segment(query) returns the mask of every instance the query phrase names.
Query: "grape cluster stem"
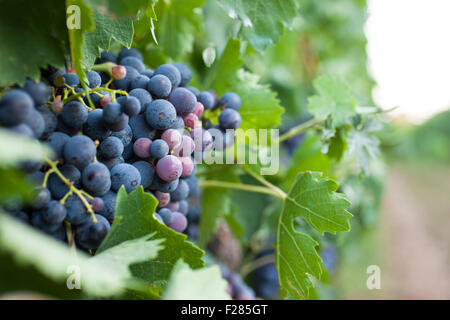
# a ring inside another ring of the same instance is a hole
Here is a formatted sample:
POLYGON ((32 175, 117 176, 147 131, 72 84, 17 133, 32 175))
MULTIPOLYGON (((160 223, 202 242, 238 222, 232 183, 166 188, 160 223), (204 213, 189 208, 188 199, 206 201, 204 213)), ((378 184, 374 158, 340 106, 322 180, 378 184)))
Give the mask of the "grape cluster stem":
POLYGON ((94 223, 97 223, 97 219, 93 210, 91 206, 88 202, 84 196, 88 197, 88 198, 92 199, 92 197, 86 192, 75 187, 72 182, 67 179, 60 171, 57 167, 58 161, 53 161, 47 157, 43 158, 47 164, 51 167, 46 173, 44 177, 44 181, 43 185, 45 188, 48 177, 51 173, 55 173, 69 188, 69 192, 59 201, 64 204, 66 199, 73 194, 77 195, 84 205, 86 209, 92 218, 94 223))

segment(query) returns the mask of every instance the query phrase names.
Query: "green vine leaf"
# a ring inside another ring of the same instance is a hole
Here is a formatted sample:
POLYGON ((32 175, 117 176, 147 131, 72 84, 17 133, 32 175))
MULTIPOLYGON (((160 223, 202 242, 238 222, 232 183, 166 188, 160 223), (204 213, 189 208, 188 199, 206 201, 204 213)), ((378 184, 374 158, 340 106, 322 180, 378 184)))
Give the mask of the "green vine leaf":
POLYGON ((335 126, 339 126, 348 123, 350 119, 356 113, 356 101, 347 86, 340 80, 334 77, 326 76, 321 76, 314 81, 314 87, 318 94, 313 96, 308 99, 308 111, 317 118, 324 117, 331 115, 335 126))
POLYGON ((288 297, 307 298, 310 289, 313 285, 310 276, 320 279, 322 272, 321 263, 322 261, 315 248, 319 244, 309 236, 303 233, 297 232, 294 226, 294 220, 300 217, 306 220, 310 226, 322 233, 326 232, 335 233, 339 231, 348 231, 350 227, 349 220, 352 216, 346 209, 351 203, 341 194, 336 192, 338 185, 333 181, 326 178, 321 178, 321 173, 313 172, 299 173, 285 201, 284 207, 279 218, 276 242, 276 253, 275 260, 279 275, 281 286, 288 297))
POLYGON ((123 187, 119 191, 117 197, 117 202, 114 222, 110 232, 97 252, 102 252, 123 242, 134 239, 154 233, 156 239, 165 239, 164 248, 159 254, 157 259, 132 266, 133 275, 137 277, 145 280, 160 287, 164 287, 174 265, 181 258, 193 268, 199 268, 203 267, 204 263, 202 259, 204 252, 186 240, 186 235, 174 231, 158 221, 153 215, 157 206, 157 200, 152 195, 145 193, 142 187, 140 187, 128 195, 123 187))
MULTIPOLYGON (((69 28, 68 32, 69 36, 70 44, 70 49, 72 61, 72 66, 75 70, 83 86, 86 86, 88 80, 83 68, 83 52, 82 48, 84 40, 84 33, 93 31, 95 26, 94 21, 92 16, 93 10, 85 4, 83 0, 67 0, 66 2, 68 8, 73 5, 79 7, 80 19, 80 28, 69 28)), ((77 13, 73 13, 67 12, 67 18, 70 19, 71 15, 77 13)))
POLYGON ((93 13, 93 18, 95 22, 95 29, 91 32, 84 33, 85 40, 82 47, 83 51, 83 63, 89 70, 94 63, 96 58, 100 56, 102 50, 109 50, 112 39, 116 40, 117 42, 126 47, 130 47, 133 40, 133 20, 130 18, 124 17, 126 18, 113 19, 106 15, 96 12, 93 13))
POLYGON ((91 5, 91 8, 100 13, 108 15, 113 18, 128 17, 133 18, 137 16, 140 9, 144 11, 153 6, 158 0, 134 0, 130 1, 118 0, 85 0, 87 4, 91 5))
POLYGON ((379 141, 377 137, 372 134, 381 129, 381 124, 373 118, 367 118, 364 123, 356 128, 354 128, 348 132, 348 150, 349 154, 355 154, 359 166, 364 174, 368 174, 371 160, 377 158, 380 152, 379 147, 379 141))
POLYGON ((266 85, 259 84, 259 76, 248 72, 241 69, 244 61, 241 56, 241 44, 240 40, 230 39, 220 58, 214 64, 208 76, 205 87, 213 88, 219 96, 229 91, 233 91, 240 95, 242 102, 242 106, 239 111, 242 118, 242 122, 240 128, 245 129, 271 128, 279 125, 281 120, 281 115, 284 111, 275 93, 266 85))
POLYGON ((64 0, 41 0, 37 6, 35 2, 23 0, 0 0, 0 58, 0 87, 16 83, 23 84, 27 77, 37 80, 40 78, 40 68, 44 68, 49 64, 60 67, 64 66, 64 55, 69 43, 67 32, 64 0))
POLYGON ((192 270, 186 263, 181 260, 179 260, 174 267, 171 274, 168 285, 162 298, 168 300, 229 300, 230 298, 226 291, 227 283, 222 277, 220 268, 217 266, 206 267, 198 270, 192 270))
MULTIPOLYGON (((152 235, 148 235, 144 237, 123 243, 100 254, 93 259, 82 252, 75 252, 66 245, 0 212, 0 252, 11 254, 16 264, 23 266, 33 266, 43 275, 67 290, 66 282, 70 274, 66 273, 69 267, 78 267, 80 271, 81 290, 85 294, 98 297, 108 297, 122 294, 126 290, 144 284, 132 278, 129 266, 133 264, 155 258, 162 247, 161 244, 162 240, 149 240, 152 235)), ((30 277, 26 283, 33 283, 37 280, 30 277)), ((4 275, 0 275, 0 282, 4 281, 4 275)), ((7 276, 14 277, 14 273, 7 276)))
POLYGON ((241 22, 241 28, 240 32, 243 37, 248 40, 252 47, 261 53, 267 48, 279 40, 283 32, 285 27, 290 27, 293 20, 298 14, 298 3, 294 0, 285 0, 281 1, 275 0, 255 0, 251 1, 239 0, 222 0, 217 2, 226 12, 231 19, 239 19, 241 22))
POLYGON ((169 56, 176 60, 183 53, 192 51, 192 48, 195 34, 200 32, 202 28, 203 17, 200 8, 205 5, 205 0, 172 0, 170 1, 160 1, 156 4, 155 9, 157 21, 151 20, 154 22, 158 41, 164 52, 169 56))

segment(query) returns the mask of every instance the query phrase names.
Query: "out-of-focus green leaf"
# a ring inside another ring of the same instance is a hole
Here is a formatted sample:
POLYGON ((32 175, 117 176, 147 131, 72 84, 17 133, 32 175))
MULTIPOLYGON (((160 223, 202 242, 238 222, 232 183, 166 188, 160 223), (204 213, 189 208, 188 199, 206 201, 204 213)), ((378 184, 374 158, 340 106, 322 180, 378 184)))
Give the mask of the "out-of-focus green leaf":
POLYGON ((193 268, 201 268, 204 264, 202 257, 204 252, 186 240, 186 235, 177 232, 169 228, 157 220, 153 215, 157 206, 157 202, 156 198, 145 192, 141 186, 128 195, 123 187, 118 192, 114 223, 111 230, 99 249, 98 252, 102 252, 125 241, 139 238, 150 234, 155 233, 154 239, 165 239, 164 246, 164 250, 160 251, 157 259, 142 263, 133 265, 132 268, 133 275, 160 287, 164 286, 175 263, 181 258, 193 268))
MULTIPOLYGON (((15 263, 33 266, 43 275, 62 286, 66 283, 70 275, 79 273, 82 293, 94 296, 110 297, 123 293, 131 284, 132 288, 137 283, 132 279, 129 265, 154 258, 160 249, 161 240, 149 240, 150 235, 129 242, 125 242, 116 247, 106 251, 94 259, 81 252, 75 252, 66 245, 42 233, 7 215, 0 213, 0 252, 6 252, 13 256, 15 263)), ((14 273, 7 276, 14 277, 14 273)), ((31 283, 35 279, 29 279, 31 283)))
POLYGON ((360 126, 349 131, 348 134, 348 140, 349 148, 348 153, 356 155, 357 162, 364 174, 368 174, 369 172, 370 160, 378 157, 379 153, 379 141, 377 137, 372 134, 381 129, 381 124, 373 118, 367 118, 365 122, 360 126))
POLYGON ((157 16, 157 21, 154 21, 157 35, 158 42, 166 54, 176 60, 182 53, 191 52, 195 34, 201 31, 203 19, 200 8, 205 4, 205 0, 173 0, 169 1, 159 1, 154 8, 157 16))
POLYGON ((314 81, 314 86, 318 94, 309 98, 308 110, 316 117, 325 117, 331 115, 336 126, 341 125, 349 121, 351 117, 355 114, 356 108, 356 102, 347 86, 340 80, 334 77, 322 76, 314 81))
POLYGON ((238 19, 242 22, 241 29, 241 33, 245 39, 249 41, 253 48, 261 52, 274 43, 278 41, 286 26, 291 26, 292 21, 298 14, 298 3, 294 0, 285 0, 281 1, 275 0, 255 0, 251 1, 239 0, 222 0, 217 2, 226 12, 231 19, 238 19))
POLYGON ((3 152, 0 152, 0 167, 17 166, 20 162, 28 160, 42 161, 46 155, 50 155, 53 152, 46 146, 35 140, 15 134, 4 129, 0 129, 0 149, 3 152))
POLYGON ((192 270, 186 263, 181 260, 179 260, 174 267, 170 276, 168 285, 164 293, 163 298, 169 300, 229 300, 230 298, 226 291, 227 283, 222 277, 220 268, 217 266, 206 267, 198 270, 192 270))
MULTIPOLYGON (((202 198, 202 214, 199 227, 199 244, 202 248, 205 247, 210 238, 211 234, 216 230, 216 225, 218 220, 230 213, 231 205, 230 190, 225 188, 217 187, 209 187, 203 189, 202 198)), ((240 182, 235 172, 231 166, 223 165, 211 166, 212 169, 206 174, 205 178, 208 180, 219 180, 231 182, 240 182)))
POLYGON ((206 87, 212 88, 220 95, 232 90, 241 96, 242 106, 239 111, 242 118, 241 128, 245 130, 248 129, 271 128, 280 124, 281 116, 284 110, 280 105, 275 93, 266 85, 260 85, 258 76, 240 69, 243 63, 241 56, 241 45, 239 40, 230 39, 220 58, 214 63, 206 81, 206 87))
POLYGON ((40 68, 44 68, 49 64, 60 67, 64 66, 64 55, 69 42, 67 32, 65 10, 65 2, 58 0, 41 0, 38 5, 34 1, 19 0, 0 0, 0 7, 0 76, 0 87, 16 83, 23 84, 28 76, 38 81, 40 77, 40 68))

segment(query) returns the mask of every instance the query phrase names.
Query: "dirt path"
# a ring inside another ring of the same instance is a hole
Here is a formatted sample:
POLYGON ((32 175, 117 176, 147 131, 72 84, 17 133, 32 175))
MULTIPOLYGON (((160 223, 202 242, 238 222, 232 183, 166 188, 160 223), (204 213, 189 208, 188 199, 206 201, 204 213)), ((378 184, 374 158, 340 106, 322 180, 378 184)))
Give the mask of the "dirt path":
POLYGON ((384 298, 405 299, 450 299, 450 169, 442 168, 395 166, 390 171, 387 183, 382 211, 383 247, 385 251, 381 254, 385 257, 387 270, 385 281, 392 297, 384 298))

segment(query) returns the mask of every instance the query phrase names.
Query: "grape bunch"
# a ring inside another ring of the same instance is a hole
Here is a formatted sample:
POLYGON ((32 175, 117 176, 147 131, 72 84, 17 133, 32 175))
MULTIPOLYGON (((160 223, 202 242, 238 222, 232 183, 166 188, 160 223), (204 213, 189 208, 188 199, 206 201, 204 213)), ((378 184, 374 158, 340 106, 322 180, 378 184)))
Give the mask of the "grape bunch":
POLYGON ((225 93, 220 99, 214 91, 201 91, 189 85, 192 75, 188 66, 180 63, 159 65, 155 70, 145 67, 141 53, 137 50, 124 48, 116 55, 110 52, 102 52, 91 71, 86 71, 88 85, 83 85, 77 74, 50 66, 42 72, 41 82, 27 80, 23 87, 16 87, 4 94, 0 101, 0 126, 16 134, 43 141, 55 152, 43 162, 28 161, 18 164, 34 186, 31 202, 15 196, 2 205, 3 210, 42 231, 70 245, 74 243, 83 250, 94 252, 100 245, 110 230, 114 217, 118 190, 123 186, 128 193, 142 186, 145 192, 153 194, 159 202, 154 217, 177 232, 184 232, 195 238, 200 211, 197 207, 190 207, 190 198, 199 196, 198 180, 195 175, 197 166, 194 160, 194 153, 203 154, 213 149, 222 150, 235 142, 226 132, 238 128, 241 122, 239 111, 241 104, 240 96, 232 92, 225 93), (188 219, 192 226, 188 229, 188 219))

